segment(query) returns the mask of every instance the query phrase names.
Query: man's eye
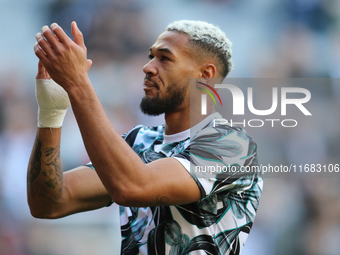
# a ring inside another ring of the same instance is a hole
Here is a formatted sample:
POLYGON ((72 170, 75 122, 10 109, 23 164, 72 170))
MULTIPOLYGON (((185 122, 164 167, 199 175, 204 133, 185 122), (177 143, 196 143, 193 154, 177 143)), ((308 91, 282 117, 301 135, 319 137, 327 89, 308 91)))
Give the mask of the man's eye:
POLYGON ((167 57, 163 56, 161 58, 162 61, 166 61, 171 60, 167 57))

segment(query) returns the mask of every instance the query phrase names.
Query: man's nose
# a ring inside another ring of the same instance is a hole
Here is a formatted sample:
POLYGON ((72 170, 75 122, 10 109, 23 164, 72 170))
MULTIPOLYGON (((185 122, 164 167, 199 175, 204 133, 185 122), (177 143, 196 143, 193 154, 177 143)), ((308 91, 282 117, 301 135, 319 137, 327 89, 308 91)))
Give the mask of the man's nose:
POLYGON ((152 76, 157 75, 157 69, 154 62, 154 59, 151 59, 143 68, 143 72, 148 75, 152 76))

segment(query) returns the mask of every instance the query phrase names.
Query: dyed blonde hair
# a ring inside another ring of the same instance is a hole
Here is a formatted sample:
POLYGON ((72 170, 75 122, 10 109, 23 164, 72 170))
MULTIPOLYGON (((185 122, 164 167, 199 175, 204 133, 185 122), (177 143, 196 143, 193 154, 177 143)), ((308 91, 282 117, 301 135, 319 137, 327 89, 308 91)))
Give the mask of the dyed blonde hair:
POLYGON ((203 21, 181 20, 180 21, 176 21, 168 25, 166 29, 168 31, 172 31, 189 35, 189 43, 202 53, 208 56, 216 58, 218 63, 220 67, 220 72, 224 79, 233 67, 232 59, 232 50, 231 48, 232 44, 223 31, 218 27, 212 24, 203 21))

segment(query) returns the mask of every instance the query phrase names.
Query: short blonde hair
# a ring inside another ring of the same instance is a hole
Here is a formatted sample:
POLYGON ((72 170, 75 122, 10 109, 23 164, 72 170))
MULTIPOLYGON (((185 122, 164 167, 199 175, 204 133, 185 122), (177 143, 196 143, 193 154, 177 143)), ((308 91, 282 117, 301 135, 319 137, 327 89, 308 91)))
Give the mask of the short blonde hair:
POLYGON ((223 31, 218 27, 212 24, 203 21, 181 20, 180 21, 176 21, 168 25, 166 29, 168 31, 172 31, 187 34, 189 37, 189 42, 193 45, 198 48, 205 53, 211 56, 216 57, 221 68, 221 73, 223 77, 226 77, 228 73, 232 70, 233 66, 232 59, 232 50, 231 48, 232 44, 223 31))

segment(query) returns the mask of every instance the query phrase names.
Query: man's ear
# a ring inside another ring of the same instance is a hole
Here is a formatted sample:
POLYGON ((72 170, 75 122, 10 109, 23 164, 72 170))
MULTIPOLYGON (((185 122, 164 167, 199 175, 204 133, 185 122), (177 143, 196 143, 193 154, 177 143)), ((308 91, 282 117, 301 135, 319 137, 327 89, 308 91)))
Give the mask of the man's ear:
POLYGON ((216 71, 216 67, 215 65, 211 63, 209 63, 205 64, 202 68, 202 78, 206 79, 207 80, 211 80, 209 79, 215 78, 217 70, 216 71))

